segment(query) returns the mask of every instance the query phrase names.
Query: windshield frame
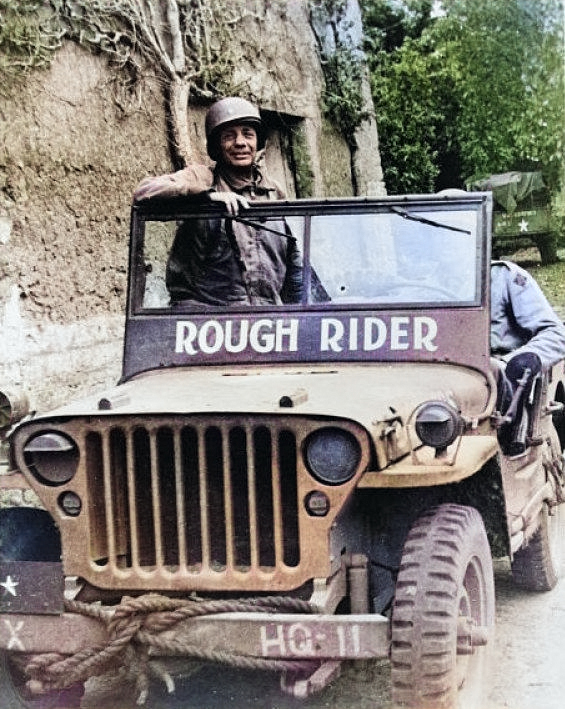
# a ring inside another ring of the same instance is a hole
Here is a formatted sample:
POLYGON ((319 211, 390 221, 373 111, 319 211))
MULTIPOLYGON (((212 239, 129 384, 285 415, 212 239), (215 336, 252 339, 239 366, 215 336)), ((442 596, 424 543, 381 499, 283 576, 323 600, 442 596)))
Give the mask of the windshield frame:
MULTIPOLYGON (((312 199, 254 202, 241 215, 245 220, 252 221, 275 217, 315 217, 321 215, 350 215, 355 212, 374 213, 396 213, 416 221, 428 214, 432 222, 437 211, 474 210, 477 215, 477 239, 474 270, 477 287, 476 300, 461 302, 412 302, 390 303, 382 306, 373 303, 304 302, 310 293, 310 232, 306 228, 302 245, 305 274, 303 302, 294 304, 250 306, 206 307, 200 311, 164 308, 142 309, 143 281, 146 270, 143 252, 144 229, 147 222, 188 218, 197 214, 206 217, 225 215, 218 207, 200 198, 178 198, 171 200, 153 200, 133 204, 130 237, 130 261, 124 354, 123 378, 128 378, 137 372, 160 367, 180 365, 182 358, 167 355, 161 347, 155 347, 153 354, 141 341, 148 338, 154 342, 161 337, 169 320, 171 328, 178 320, 225 322, 230 319, 264 320, 281 321, 292 319, 309 321, 335 313, 337 318, 412 317, 416 311, 435 319, 438 312, 454 312, 455 319, 469 318, 471 312, 488 310, 490 243, 492 224, 492 193, 462 193, 458 196, 424 195, 373 198, 363 197, 322 200, 312 199)), ((346 352, 313 352, 308 349, 312 344, 306 343, 286 356, 284 352, 254 353, 250 358, 230 351, 215 356, 190 358, 181 364, 225 364, 237 362, 365 360, 368 354, 350 349, 346 352)), ((481 335, 480 355, 467 357, 471 361, 484 360, 486 316, 481 316, 480 323, 470 325, 470 331, 481 335)), ((400 359, 406 359, 406 353, 399 352, 400 359)), ((452 353, 443 356, 453 360, 452 353)))

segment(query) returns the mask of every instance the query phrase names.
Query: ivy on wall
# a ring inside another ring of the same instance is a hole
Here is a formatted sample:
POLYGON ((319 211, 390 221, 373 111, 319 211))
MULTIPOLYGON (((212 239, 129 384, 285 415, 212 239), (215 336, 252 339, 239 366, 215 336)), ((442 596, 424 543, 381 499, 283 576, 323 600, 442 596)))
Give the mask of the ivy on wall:
POLYGON ((30 69, 48 65, 64 38, 74 41, 93 52, 104 54, 117 72, 126 96, 128 89, 135 100, 139 81, 150 67, 161 84, 169 118, 169 142, 174 166, 181 167, 193 158, 188 128, 187 104, 191 96, 208 101, 232 93, 245 94, 245 86, 233 86, 234 69, 243 56, 244 48, 234 40, 244 23, 265 21, 267 9, 260 0, 190 0, 46 0, 0 0, 0 76, 22 77, 30 69))
POLYGON ((311 27, 317 40, 325 84, 322 97, 324 116, 343 137, 351 148, 356 149, 355 134, 357 129, 369 116, 362 90, 363 70, 362 56, 349 32, 351 25, 347 15, 348 0, 310 0, 309 5, 311 27))
POLYGON ((0 0, 0 78, 0 93, 6 93, 33 69, 48 67, 56 51, 60 48, 64 32, 58 16, 51 6, 40 0, 0 0))
POLYGON ((296 189, 298 197, 311 197, 314 193, 314 176, 310 156, 303 125, 298 125, 290 129, 290 148, 287 157, 292 168, 296 183, 296 189))
MULTIPOLYGON (((243 27, 262 27, 269 19, 268 11, 285 12, 285 0, 276 0, 266 3, 261 0, 168 0, 0 0, 0 92, 7 92, 33 69, 47 68, 64 39, 76 42, 90 51, 104 55, 115 69, 114 100, 118 109, 126 115, 141 104, 142 80, 150 66, 160 83, 167 109, 171 157, 175 169, 182 167, 194 158, 188 127, 187 107, 190 97, 206 102, 231 93, 246 94, 247 85, 233 85, 234 70, 245 56, 262 53, 260 33, 247 32, 244 45, 238 39, 243 27)), ((359 49, 349 32, 348 0, 307 0, 310 24, 317 42, 325 82, 322 97, 322 109, 325 118, 345 140, 353 154, 357 148, 355 138, 356 129, 368 116, 362 91, 363 65, 359 49)), ((295 127, 289 137, 293 154, 292 160, 298 193, 305 197, 313 193, 313 173, 303 128, 295 127)))

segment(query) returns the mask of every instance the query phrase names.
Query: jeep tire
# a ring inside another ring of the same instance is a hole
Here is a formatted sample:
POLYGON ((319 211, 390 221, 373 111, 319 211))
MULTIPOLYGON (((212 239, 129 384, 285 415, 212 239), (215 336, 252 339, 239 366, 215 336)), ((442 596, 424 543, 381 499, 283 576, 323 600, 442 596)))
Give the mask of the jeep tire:
POLYGON ((42 695, 32 696, 25 689, 25 678, 11 658, 11 653, 0 650, 0 699, 2 709, 75 709, 79 707, 84 691, 83 685, 74 685, 70 688, 59 690, 54 690, 42 695))
POLYGON ((535 238, 535 242, 540 254, 542 265, 548 265, 556 263, 559 261, 557 250, 556 236, 552 233, 540 234, 535 238))
POLYGON ((391 673, 393 706, 423 709, 482 709, 481 697, 488 640, 492 639, 494 622, 494 583, 491 553, 482 518, 474 508, 452 504, 443 504, 420 517, 411 528, 404 546, 392 609, 391 644, 391 673))
POLYGON ((529 541, 515 553, 511 564, 513 580, 517 586, 526 590, 540 592, 548 591, 554 588, 560 576, 563 551, 563 538, 565 534, 565 505, 558 505, 550 514, 548 506, 545 502, 539 514, 539 525, 529 541))

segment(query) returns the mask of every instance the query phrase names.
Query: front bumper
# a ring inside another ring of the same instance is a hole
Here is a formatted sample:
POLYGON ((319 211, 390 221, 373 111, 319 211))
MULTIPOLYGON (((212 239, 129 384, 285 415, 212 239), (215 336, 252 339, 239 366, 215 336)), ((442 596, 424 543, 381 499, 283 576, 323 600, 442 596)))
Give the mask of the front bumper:
MULTIPOLYGON (((379 615, 314 615, 270 613, 229 612, 214 615, 186 619, 177 624, 173 629, 158 633, 159 645, 198 647, 199 654, 228 653, 241 656, 284 660, 368 659, 387 656, 389 644, 388 635, 389 619, 379 615)), ((111 642, 111 634, 103 621, 77 613, 67 612, 59 616, 13 614, 0 616, 0 649, 33 654, 52 652, 69 655, 111 642)), ((151 655, 185 654, 152 648, 151 655)))

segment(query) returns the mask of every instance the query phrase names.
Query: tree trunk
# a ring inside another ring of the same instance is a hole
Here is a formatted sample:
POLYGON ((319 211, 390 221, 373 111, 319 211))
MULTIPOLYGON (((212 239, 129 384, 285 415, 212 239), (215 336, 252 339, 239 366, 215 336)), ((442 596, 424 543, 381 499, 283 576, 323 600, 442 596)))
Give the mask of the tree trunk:
POLYGON ((190 82, 185 79, 178 77, 171 81, 168 93, 168 109, 170 142, 173 164, 179 169, 184 167, 193 160, 193 155, 191 143, 188 130, 188 103, 190 91, 190 82))

